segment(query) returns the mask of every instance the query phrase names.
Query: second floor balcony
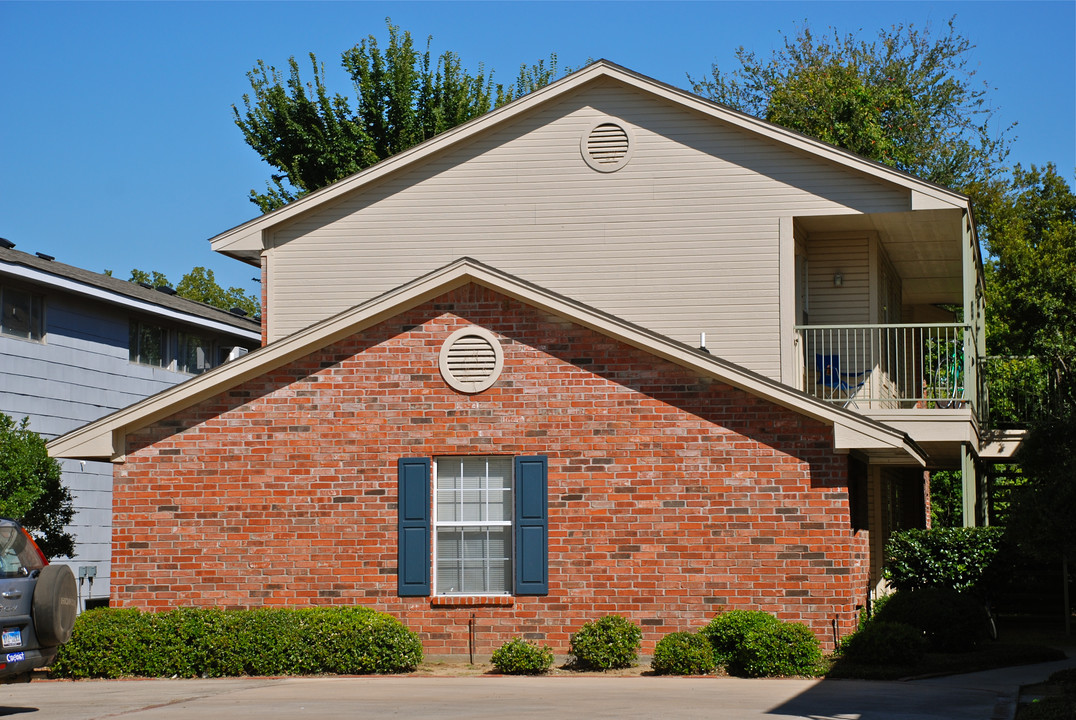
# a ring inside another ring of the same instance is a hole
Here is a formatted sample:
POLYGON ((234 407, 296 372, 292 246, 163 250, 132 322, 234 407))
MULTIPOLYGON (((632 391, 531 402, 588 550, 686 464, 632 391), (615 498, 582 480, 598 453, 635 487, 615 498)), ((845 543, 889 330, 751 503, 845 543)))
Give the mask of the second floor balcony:
POLYGON ((819 398, 868 415, 895 417, 893 413, 928 415, 942 411, 968 410, 980 426, 1004 431, 1022 429, 1049 408, 1056 395, 1055 373, 1036 357, 980 356, 977 333, 973 325, 960 323, 925 324, 815 325, 796 326, 796 336, 802 373, 802 389, 819 398))
POLYGON ((977 417, 981 417, 982 408, 978 366, 976 355, 977 340, 973 325, 958 323, 934 323, 928 324, 810 325, 796 327, 804 390, 822 399, 868 414, 881 411, 920 410, 924 411, 969 409, 977 417))

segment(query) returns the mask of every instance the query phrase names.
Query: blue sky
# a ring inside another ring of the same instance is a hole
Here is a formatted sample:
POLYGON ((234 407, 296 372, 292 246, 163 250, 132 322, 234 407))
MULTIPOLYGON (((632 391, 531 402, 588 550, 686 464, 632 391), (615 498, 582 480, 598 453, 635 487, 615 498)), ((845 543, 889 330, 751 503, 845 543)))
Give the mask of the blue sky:
POLYGON ((250 88, 245 74, 261 59, 279 67, 312 51, 325 63, 330 89, 353 95, 339 64, 340 54, 371 33, 384 40, 386 16, 418 39, 432 34, 435 53, 451 48, 471 70, 481 62, 507 84, 521 65, 558 53, 561 64, 577 67, 590 58, 605 58, 680 88, 708 72, 712 62, 733 70, 735 49, 741 45, 765 57, 804 20, 816 31, 829 27, 873 37, 878 29, 901 23, 940 28, 955 14, 957 29, 976 45, 969 59, 978 80, 989 85, 999 124, 1018 123, 1012 161, 1027 165, 1054 162, 1071 184, 1076 167, 1076 2, 341 2, 0 2, 0 64, 3 92, 0 116, 0 234, 27 252, 46 252, 69 264, 126 277, 132 267, 165 272, 173 282, 197 264, 211 268, 221 283, 257 292, 256 269, 210 252, 207 239, 259 214, 247 198, 250 188, 264 189, 269 170, 244 143, 230 110, 250 88))

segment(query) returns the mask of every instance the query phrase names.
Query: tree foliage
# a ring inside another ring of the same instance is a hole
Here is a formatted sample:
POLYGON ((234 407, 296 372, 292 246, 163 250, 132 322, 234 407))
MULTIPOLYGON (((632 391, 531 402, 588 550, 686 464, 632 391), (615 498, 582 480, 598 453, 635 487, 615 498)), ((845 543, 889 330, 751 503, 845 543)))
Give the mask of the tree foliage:
POLYGON ((1076 195, 1051 163, 1044 168, 1015 166, 1009 181, 976 185, 977 211, 988 254, 985 269, 989 297, 987 321, 992 354, 1036 356, 1065 370, 1072 370, 1076 359, 1076 259, 1076 195))
POLYGON ((16 519, 31 533, 45 554, 50 557, 65 556, 72 557, 74 553, 74 537, 63 529, 72 520, 74 513, 71 494, 61 481, 61 469, 57 461, 49 457, 43 439, 29 428, 27 417, 18 423, 7 415, 0 412, 0 516, 16 519))
POLYGON ((880 31, 874 41, 861 40, 852 34, 815 35, 805 23, 793 37, 785 37, 783 47, 766 60, 740 46, 736 54, 740 67, 728 73, 714 63, 709 78, 690 78, 695 92, 742 111, 824 141, 947 187, 961 188, 973 180, 983 181, 997 174, 1008 151, 1008 129, 996 135, 991 128, 992 107, 987 102, 987 87, 977 85, 967 60, 973 45, 957 32, 951 18, 944 33, 934 36, 930 30, 901 25, 880 31))
POLYGON ((1022 469, 1023 481, 1009 489, 1011 504, 1006 522, 1022 546, 1045 559, 1061 552, 1076 559, 1076 534, 1071 523, 1076 501, 1076 312, 1076 194, 1051 164, 1042 169, 1015 167, 1010 180, 976 187, 987 250, 988 336, 993 354, 1036 357, 1035 371, 1046 378, 1034 386, 1045 395, 1032 419, 1029 435, 1016 458, 1022 469))
POLYGON ((448 50, 434 57, 428 37, 425 52, 417 50, 410 34, 387 20, 388 44, 383 50, 373 34, 342 54, 342 65, 350 76, 356 95, 354 107, 348 97, 327 89, 323 64, 310 52, 310 81, 303 80, 299 62, 291 56, 286 72, 260 61, 248 74, 252 93, 243 95, 243 109, 233 106, 234 118, 247 143, 274 169, 264 194, 251 190, 250 200, 266 213, 307 193, 330 184, 551 82, 558 75, 556 54, 531 66, 522 66, 515 84, 508 87, 495 83, 481 64, 475 73, 464 68, 459 56, 448 50))
MULTIPOLYGON (((198 265, 183 276, 178 284, 174 287, 178 296, 225 310, 239 308, 251 317, 259 316, 261 312, 259 299, 248 294, 241 288, 232 286, 226 289, 218 284, 213 271, 198 265)), ((156 271, 146 271, 132 268, 129 281, 137 283, 146 283, 156 287, 166 286, 172 288, 172 284, 164 274, 156 271)))
POLYGON ((1073 525, 1073 516, 1076 509, 1076 404, 1072 400, 1076 393, 1076 379, 1072 373, 1066 373, 1065 401, 1054 406, 1051 412, 1035 421, 1016 458, 1028 480, 1012 490, 1012 502, 1006 527, 1024 550, 1042 560, 1050 561, 1062 556, 1076 560, 1076 530, 1073 525))

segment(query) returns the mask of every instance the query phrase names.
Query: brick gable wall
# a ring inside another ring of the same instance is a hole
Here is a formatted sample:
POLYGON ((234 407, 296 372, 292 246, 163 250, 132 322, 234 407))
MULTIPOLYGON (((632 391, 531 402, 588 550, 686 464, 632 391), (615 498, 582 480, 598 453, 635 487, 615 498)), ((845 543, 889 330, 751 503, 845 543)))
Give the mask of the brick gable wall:
POLYGON ((683 368, 477 286, 466 286, 128 436, 128 456, 114 475, 113 604, 155 610, 184 606, 248 607, 365 604, 394 614, 420 633, 428 655, 466 655, 472 618, 477 653, 486 655, 509 638, 523 634, 567 654, 569 635, 584 622, 615 611, 643 626, 645 655, 666 632, 699 628, 721 609, 756 608, 809 624, 827 647, 835 631, 849 633, 868 583, 867 533, 853 533, 848 516, 847 458, 832 451, 832 431, 822 424, 719 383, 701 379, 683 368), (396 596, 396 461, 402 457, 466 454, 548 455, 549 464, 549 596, 488 599, 402 598, 396 596), (448 388, 438 373, 437 355, 446 336, 472 322, 502 338, 504 373, 493 388, 475 396, 448 388))

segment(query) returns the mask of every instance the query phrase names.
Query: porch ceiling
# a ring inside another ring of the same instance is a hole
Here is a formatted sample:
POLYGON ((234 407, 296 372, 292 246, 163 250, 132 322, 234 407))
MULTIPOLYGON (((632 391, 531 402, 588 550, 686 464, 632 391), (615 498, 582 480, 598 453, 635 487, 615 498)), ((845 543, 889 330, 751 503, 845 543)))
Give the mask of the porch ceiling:
POLYGON ((796 223, 809 234, 870 232, 876 233, 896 271, 902 279, 903 303, 909 305, 963 304, 962 235, 962 215, 959 209, 939 209, 891 213, 798 217, 796 223))

